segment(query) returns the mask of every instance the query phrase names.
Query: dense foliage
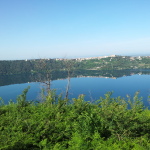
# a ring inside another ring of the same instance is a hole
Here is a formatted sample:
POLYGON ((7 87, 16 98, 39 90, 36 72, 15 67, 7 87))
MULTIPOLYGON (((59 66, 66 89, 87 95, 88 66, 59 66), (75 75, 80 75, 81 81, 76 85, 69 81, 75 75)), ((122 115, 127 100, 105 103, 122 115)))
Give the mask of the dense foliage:
POLYGON ((22 60, 6 61, 0 61, 0 74, 13 74, 30 73, 39 72, 49 70, 58 70, 63 67, 63 63, 61 61, 57 61, 54 59, 48 59, 50 60, 44 59, 38 59, 34 60, 22 60))
POLYGON ((35 150, 42 149, 47 150, 51 149, 56 150, 61 150, 65 149, 72 150, 100 150, 98 149, 107 150, 143 150, 150 149, 150 110, 144 108, 141 99, 138 96, 137 92, 132 100, 129 96, 127 100, 120 97, 112 98, 111 93, 107 93, 103 99, 102 97, 95 103, 91 103, 84 100, 84 95, 80 95, 77 99, 75 98, 70 101, 68 99, 64 99, 60 96, 56 96, 55 91, 48 91, 46 95, 42 94, 40 102, 31 102, 26 100, 26 95, 28 91, 28 88, 23 91, 23 92, 17 99, 17 103, 13 103, 11 102, 6 106, 1 99, 0 112, 0 149, 5 150, 35 150))
POLYGON ((150 58, 149 56, 145 57, 138 57, 120 56, 110 57, 112 56, 104 58, 86 59, 39 59, 25 60, 5 61, 0 61, 0 75, 17 74, 26 73, 45 72, 45 73, 50 71, 51 72, 61 70, 73 70, 71 69, 78 70, 80 69, 85 70, 114 70, 133 69, 146 69, 150 68, 150 58))
POLYGON ((88 69, 105 70, 115 70, 132 69, 149 68, 150 68, 150 57, 137 57, 123 56, 119 56, 111 57, 112 56, 100 59, 94 59, 84 60, 80 63, 80 67, 83 68, 88 69))

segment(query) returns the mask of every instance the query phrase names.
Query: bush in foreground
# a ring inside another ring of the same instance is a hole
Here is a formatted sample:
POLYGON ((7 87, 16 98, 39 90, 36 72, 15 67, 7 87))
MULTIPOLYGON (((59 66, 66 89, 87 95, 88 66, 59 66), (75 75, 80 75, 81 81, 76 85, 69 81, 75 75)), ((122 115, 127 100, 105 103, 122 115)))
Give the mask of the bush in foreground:
POLYGON ((140 98, 138 98, 138 93, 136 93, 132 101, 131 99, 126 100, 120 97, 112 98, 111 93, 107 93, 104 98, 101 98, 94 103, 84 101, 84 95, 80 95, 77 99, 74 98, 71 104, 67 99, 63 99, 59 96, 56 95, 54 91, 49 91, 45 97, 43 97, 42 102, 38 103, 31 103, 26 100, 26 94, 29 89, 25 89, 23 93, 19 96, 16 103, 10 102, 7 106, 1 103, 0 108, 0 149, 5 150, 38 150, 42 149, 47 150, 51 149, 56 150, 61 150, 65 149, 72 150, 100 150, 98 149, 107 150, 141 150, 150 149, 150 110, 144 108, 140 98))

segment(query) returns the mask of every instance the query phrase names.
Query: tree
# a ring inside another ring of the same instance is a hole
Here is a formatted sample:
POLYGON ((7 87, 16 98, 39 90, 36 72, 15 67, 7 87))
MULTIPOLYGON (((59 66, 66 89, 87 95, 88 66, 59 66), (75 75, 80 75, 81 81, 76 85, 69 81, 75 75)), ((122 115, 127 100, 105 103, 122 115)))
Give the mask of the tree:
POLYGON ((66 88, 65 98, 68 99, 69 92, 70 86, 70 79, 73 74, 73 73, 75 62, 74 60, 64 59, 64 66, 66 71, 67 69, 67 78, 68 80, 66 88))

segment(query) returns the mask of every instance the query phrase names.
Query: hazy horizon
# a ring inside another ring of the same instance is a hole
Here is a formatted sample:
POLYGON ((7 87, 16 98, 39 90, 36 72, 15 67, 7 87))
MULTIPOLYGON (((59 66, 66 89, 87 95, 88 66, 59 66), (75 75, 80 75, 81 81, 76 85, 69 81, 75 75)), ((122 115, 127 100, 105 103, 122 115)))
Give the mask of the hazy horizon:
POLYGON ((142 57, 146 56, 150 56, 150 54, 141 55, 143 54, 139 55, 141 54, 137 54, 133 55, 135 54, 127 55, 122 55, 116 54, 113 54, 109 55, 94 55, 86 56, 72 57, 42 57, 32 58, 18 59, 7 59, 3 60, 5 59, 1 60, 0 61, 6 61, 21 60, 27 60, 42 59, 69 59, 84 58, 97 57, 110 56, 114 55, 121 56, 126 56, 133 57, 144 56, 142 57))

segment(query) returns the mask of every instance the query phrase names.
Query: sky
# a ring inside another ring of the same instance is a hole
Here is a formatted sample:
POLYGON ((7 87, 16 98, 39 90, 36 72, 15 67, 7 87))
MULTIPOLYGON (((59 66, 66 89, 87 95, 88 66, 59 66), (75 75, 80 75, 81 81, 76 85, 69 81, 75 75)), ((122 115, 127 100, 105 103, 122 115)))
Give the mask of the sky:
POLYGON ((106 56, 115 54, 118 55, 150 55, 150 0, 0 0, 0 60, 30 59, 49 58, 68 58, 106 56))

